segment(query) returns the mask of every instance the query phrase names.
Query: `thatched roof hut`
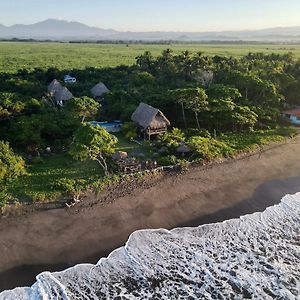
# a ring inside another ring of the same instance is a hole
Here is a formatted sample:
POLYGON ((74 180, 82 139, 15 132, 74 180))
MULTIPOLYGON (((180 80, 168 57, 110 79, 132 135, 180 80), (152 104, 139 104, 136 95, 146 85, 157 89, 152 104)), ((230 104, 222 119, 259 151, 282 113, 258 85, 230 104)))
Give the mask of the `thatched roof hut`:
POLYGON ((55 92, 59 92, 63 87, 59 81, 55 79, 49 84, 48 89, 48 93, 54 94, 55 92))
POLYGON ((144 103, 140 103, 140 104, 136 110, 132 115, 131 120, 135 122, 141 127, 145 130, 149 129, 152 130, 166 129, 170 124, 170 122, 160 110, 153 107, 144 103))
POLYGON ((71 92, 65 87, 62 87, 60 90, 55 92, 54 95, 55 100, 58 105, 63 105, 63 102, 67 101, 73 98, 73 96, 71 92))
POLYGON ((94 86, 91 90, 91 94, 92 94, 94 98, 101 98, 104 94, 109 92, 110 91, 106 86, 104 83, 100 82, 98 84, 94 86))

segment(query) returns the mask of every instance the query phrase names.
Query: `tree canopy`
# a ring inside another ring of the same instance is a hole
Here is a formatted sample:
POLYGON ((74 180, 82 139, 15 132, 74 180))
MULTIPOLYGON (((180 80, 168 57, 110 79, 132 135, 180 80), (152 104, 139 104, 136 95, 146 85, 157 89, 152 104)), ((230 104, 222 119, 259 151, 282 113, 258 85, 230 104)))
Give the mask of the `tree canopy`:
POLYGON ((72 157, 78 160, 85 160, 90 159, 98 162, 103 169, 106 175, 108 175, 108 167, 106 161, 107 156, 112 155, 115 151, 114 147, 118 141, 116 137, 110 134, 103 128, 99 126, 95 126, 84 123, 82 123, 75 133, 74 142, 71 147, 69 152, 72 157))

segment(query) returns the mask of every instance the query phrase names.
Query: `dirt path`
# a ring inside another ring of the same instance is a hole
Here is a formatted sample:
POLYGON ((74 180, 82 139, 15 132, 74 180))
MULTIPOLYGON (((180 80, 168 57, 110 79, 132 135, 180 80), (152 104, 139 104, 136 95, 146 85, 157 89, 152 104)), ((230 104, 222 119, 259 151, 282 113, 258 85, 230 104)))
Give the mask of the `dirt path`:
POLYGON ((111 203, 104 205, 99 203, 90 207, 33 212, 19 217, 3 219, 0 222, 0 283, 0 289, 5 289, 19 285, 28 284, 33 281, 34 275, 42 270, 56 270, 81 262, 95 262, 95 258, 99 258, 125 243, 129 235, 137 229, 152 228, 172 228, 184 225, 197 225, 209 222, 221 221, 225 219, 256 211, 262 211, 268 206, 278 203, 283 195, 300 191, 300 135, 297 138, 279 146, 274 147, 267 151, 255 155, 206 168, 193 169, 179 176, 167 176, 163 178, 156 184, 146 189, 136 189, 132 194, 116 199, 111 203), (17 268, 23 265, 30 265, 28 268, 17 268), (44 265, 39 267, 34 265, 44 265))

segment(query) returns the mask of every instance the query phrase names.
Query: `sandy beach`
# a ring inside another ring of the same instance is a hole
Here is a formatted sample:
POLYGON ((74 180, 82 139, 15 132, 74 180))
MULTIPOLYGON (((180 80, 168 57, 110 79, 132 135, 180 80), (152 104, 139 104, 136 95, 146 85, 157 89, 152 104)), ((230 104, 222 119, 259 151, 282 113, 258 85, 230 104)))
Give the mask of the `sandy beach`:
POLYGON ((60 270, 78 263, 95 262, 102 256, 106 255, 114 249, 124 244, 131 233, 135 230, 149 228, 165 228, 169 229, 180 226, 196 226, 206 223, 221 221, 256 211, 262 211, 267 207, 278 203, 284 195, 288 193, 292 194, 300 191, 300 136, 280 144, 272 145, 268 149, 246 157, 211 166, 194 168, 182 174, 159 177, 146 188, 136 188, 130 194, 113 199, 108 204, 98 200, 94 195, 90 195, 82 205, 69 209, 59 209, 44 211, 38 211, 18 216, 0 219, 0 290, 31 284, 34 280, 34 276, 41 271, 53 270, 60 270))

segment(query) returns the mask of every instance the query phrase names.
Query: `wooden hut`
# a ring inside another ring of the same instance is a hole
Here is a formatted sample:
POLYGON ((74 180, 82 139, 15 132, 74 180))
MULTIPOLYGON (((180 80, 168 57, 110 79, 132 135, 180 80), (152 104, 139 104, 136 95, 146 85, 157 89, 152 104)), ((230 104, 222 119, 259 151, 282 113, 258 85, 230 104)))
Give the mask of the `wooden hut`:
POLYGON ((56 102, 57 105, 63 106, 65 102, 73 98, 73 96, 71 92, 65 87, 61 87, 63 88, 54 93, 54 98, 56 102))
POLYGON ((71 92, 58 81, 58 80, 55 79, 49 84, 48 89, 48 93, 52 101, 55 102, 56 105, 63 106, 64 103, 69 100, 73 98, 73 96, 71 92))
POLYGON ((139 125, 140 131, 144 136, 144 138, 146 137, 150 139, 151 136, 163 133, 167 131, 167 128, 170 124, 170 122, 160 110, 153 107, 144 103, 140 103, 140 104, 136 110, 132 115, 131 120, 135 122, 139 125))
POLYGON ((55 79, 49 84, 48 89, 48 93, 54 95, 54 93, 60 91, 63 87, 59 81, 55 79))
POLYGON ((101 99, 105 93, 108 93, 110 91, 106 86, 104 83, 100 82, 92 88, 91 91, 92 96, 96 99, 101 99))

